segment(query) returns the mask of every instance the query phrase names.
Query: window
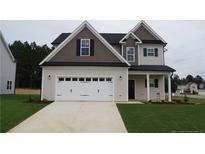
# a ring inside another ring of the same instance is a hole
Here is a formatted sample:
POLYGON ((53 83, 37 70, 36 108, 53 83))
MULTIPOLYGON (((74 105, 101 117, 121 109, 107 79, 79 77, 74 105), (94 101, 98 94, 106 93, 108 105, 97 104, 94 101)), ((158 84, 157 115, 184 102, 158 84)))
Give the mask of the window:
POLYGON ((150 56, 154 56, 155 55, 154 50, 153 48, 148 48, 147 51, 147 55, 150 56))
POLYGON ((79 81, 85 81, 85 79, 83 78, 79 78, 79 81))
POLYGON ((78 78, 72 78, 72 81, 78 81, 78 78))
POLYGON ((90 56, 90 39, 81 39, 81 48, 80 52, 81 50, 80 55, 83 56, 90 56))
POLYGON ((100 80, 101 82, 106 80, 104 79, 106 78, 99 78, 99 82, 100 80))
POLYGON ((112 80, 112 78, 106 78, 106 81, 111 82, 112 80))
POLYGON ((63 77, 59 77, 59 81, 64 81, 64 78, 63 77))
POLYGON ((98 78, 93 78, 93 81, 97 82, 98 80, 98 78))
POLYGON ((143 47, 144 57, 149 56, 153 56, 158 57, 158 48, 144 48, 143 47))
POLYGON ((71 81, 71 78, 67 78, 64 80, 68 81, 71 81))
MULTIPOLYGON (((150 87, 153 87, 158 88, 158 79, 150 79, 150 87)), ((147 80, 145 78, 145 88, 147 88, 147 80)))
POLYGON ((86 78, 87 83, 89 81, 91 81, 91 78, 86 78))
POLYGON ((12 88, 12 81, 7 81, 7 90, 11 90, 12 88))
POLYGON ((155 80, 154 79, 150 79, 150 87, 155 87, 155 80))
POLYGON ((127 57, 126 58, 128 62, 134 62, 135 60, 135 48, 133 47, 127 47, 126 50, 127 54, 126 55, 127 57))

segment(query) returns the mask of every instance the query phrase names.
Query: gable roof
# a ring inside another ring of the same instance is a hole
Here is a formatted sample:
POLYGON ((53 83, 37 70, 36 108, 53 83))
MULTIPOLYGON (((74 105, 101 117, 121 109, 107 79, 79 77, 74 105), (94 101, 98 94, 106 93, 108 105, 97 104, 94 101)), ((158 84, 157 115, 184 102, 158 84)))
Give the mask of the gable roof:
POLYGON ((7 43, 4 37, 3 36, 2 32, 0 30, 0 38, 2 41, 11 59, 15 64, 16 61, 7 43))
POLYGON ((39 65, 42 65, 43 63, 48 61, 53 57, 68 43, 81 31, 86 27, 103 43, 121 62, 125 63, 129 66, 131 65, 115 50, 101 35, 86 21, 85 21, 77 28, 62 42, 61 43, 58 47, 57 47, 42 61, 41 61, 39 65))
MULTIPOLYGON (((124 33, 99 33, 109 44, 114 45, 119 45, 120 40, 124 37, 125 37, 126 34, 124 33)), ((71 33, 64 33, 60 34, 51 44, 54 45, 58 45, 64 41, 71 33)), ((165 44, 160 40, 142 40, 141 39, 142 43, 153 44, 151 43, 156 44, 165 44)))
POLYGON ((137 40, 136 43, 142 43, 142 41, 132 32, 130 32, 126 34, 120 41, 120 43, 125 43, 125 41, 123 40, 125 40, 131 36, 132 37, 134 37, 132 38, 137 40))
POLYGON ((167 44, 165 40, 154 31, 146 22, 142 20, 143 21, 140 21, 133 29, 132 28, 130 32, 134 32, 133 33, 139 28, 142 26, 149 32, 158 40, 160 40, 165 44, 167 44))

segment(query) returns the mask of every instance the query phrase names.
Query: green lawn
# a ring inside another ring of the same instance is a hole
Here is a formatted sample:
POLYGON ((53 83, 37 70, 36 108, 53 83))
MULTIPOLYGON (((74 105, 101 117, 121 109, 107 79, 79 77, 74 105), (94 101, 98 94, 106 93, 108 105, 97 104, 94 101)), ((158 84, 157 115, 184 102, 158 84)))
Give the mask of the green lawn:
POLYGON ((128 131, 128 132, 132 133, 137 132, 141 133, 142 132, 147 133, 147 132, 151 133, 180 132, 205 132, 205 105, 178 105, 156 104, 145 104, 141 105, 133 104, 117 104, 119 110, 125 125, 128 131))
MULTIPOLYGON (((28 102, 29 98, 29 95, 0 95, 0 132, 6 132, 24 120, 33 114, 47 105, 48 104, 42 103, 30 103, 28 102)), ((34 99, 39 99, 39 95, 31 95, 31 98, 34 99)))

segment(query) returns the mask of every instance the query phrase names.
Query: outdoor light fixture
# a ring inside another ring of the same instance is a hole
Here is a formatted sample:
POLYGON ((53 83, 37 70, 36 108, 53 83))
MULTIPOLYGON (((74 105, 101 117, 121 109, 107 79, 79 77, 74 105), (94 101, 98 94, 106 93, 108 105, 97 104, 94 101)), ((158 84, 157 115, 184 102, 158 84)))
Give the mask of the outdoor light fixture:
POLYGON ((52 79, 51 78, 51 75, 48 75, 48 80, 52 79))

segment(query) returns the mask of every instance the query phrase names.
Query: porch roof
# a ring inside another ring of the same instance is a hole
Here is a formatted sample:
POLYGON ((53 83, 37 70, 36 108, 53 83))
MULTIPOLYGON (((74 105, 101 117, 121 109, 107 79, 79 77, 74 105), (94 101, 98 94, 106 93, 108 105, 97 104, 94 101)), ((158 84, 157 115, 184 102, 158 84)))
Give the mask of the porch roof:
POLYGON ((128 69, 131 71, 156 71, 171 72, 175 72, 176 70, 168 66, 164 65, 133 65, 128 69))

